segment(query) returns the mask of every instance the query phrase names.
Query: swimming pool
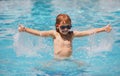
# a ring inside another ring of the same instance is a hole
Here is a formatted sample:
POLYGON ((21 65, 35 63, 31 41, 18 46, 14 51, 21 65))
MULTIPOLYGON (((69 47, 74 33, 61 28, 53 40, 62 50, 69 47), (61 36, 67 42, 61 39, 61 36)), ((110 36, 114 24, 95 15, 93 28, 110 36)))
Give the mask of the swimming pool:
POLYGON ((14 0, 16 1, 10 0, 0 0, 0 76, 119 76, 120 74, 120 51, 119 53, 120 47, 120 1, 118 0, 83 0, 58 0, 14 0), (79 38, 75 38, 73 41, 73 50, 72 59, 75 60, 79 61, 84 63, 84 65, 80 65, 80 66, 74 63, 70 60, 56 61, 53 58, 53 43, 51 38, 46 38, 38 37, 25 33, 19 33, 17 29, 18 28, 18 24, 23 24, 27 27, 39 30, 51 30, 55 29, 54 25, 56 16, 61 13, 65 13, 69 15, 71 17, 72 21, 72 26, 73 26, 72 30, 78 30, 80 31, 95 28, 102 27, 109 23, 112 25, 113 29, 110 33, 101 33, 94 35, 86 37, 79 38))

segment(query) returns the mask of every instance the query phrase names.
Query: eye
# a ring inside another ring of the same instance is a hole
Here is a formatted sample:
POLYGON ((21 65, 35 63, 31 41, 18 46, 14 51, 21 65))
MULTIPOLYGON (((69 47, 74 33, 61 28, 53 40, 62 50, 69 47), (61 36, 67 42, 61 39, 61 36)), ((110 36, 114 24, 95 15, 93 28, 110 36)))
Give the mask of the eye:
POLYGON ((64 26, 60 26, 61 29, 66 29, 64 28, 71 29, 72 26, 70 25, 66 25, 64 26))
POLYGON ((65 26, 60 26, 61 29, 65 29, 67 27, 65 26))
POLYGON ((69 24, 68 29, 71 29, 72 26, 71 27, 69 24))

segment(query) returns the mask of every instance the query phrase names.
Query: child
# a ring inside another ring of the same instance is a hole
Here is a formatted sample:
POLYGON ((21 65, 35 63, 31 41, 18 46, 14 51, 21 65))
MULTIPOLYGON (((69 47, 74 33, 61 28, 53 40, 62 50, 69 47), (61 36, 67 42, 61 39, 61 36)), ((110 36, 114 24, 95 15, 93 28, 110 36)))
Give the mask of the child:
POLYGON ((92 34, 102 32, 110 32, 111 30, 111 26, 109 25, 106 26, 101 28, 97 28, 85 31, 70 31, 70 30, 72 26, 70 17, 66 14, 59 14, 56 18, 56 22, 55 24, 56 30, 44 31, 39 31, 28 28, 27 28, 22 25, 19 26, 19 31, 21 32, 25 32, 35 35, 45 37, 52 37, 54 41, 54 58, 57 59, 65 59, 70 57, 72 53, 72 41, 74 37, 80 37, 92 35, 92 34))

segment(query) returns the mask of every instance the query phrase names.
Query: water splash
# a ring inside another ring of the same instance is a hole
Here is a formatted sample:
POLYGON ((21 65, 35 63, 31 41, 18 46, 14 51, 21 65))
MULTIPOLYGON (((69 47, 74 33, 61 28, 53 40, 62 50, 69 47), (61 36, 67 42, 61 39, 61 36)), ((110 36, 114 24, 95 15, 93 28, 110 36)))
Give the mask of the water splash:
POLYGON ((114 37, 113 39, 114 35, 113 37, 114 33, 113 35, 114 32, 110 32, 112 33, 101 33, 92 35, 88 38, 89 44, 89 48, 87 52, 88 56, 100 56, 98 55, 102 56, 106 56, 101 53, 104 52, 105 52, 113 50, 112 49, 112 48, 114 41, 114 37))
POLYGON ((27 57, 32 56, 42 56, 37 52, 40 52, 40 49, 46 48, 44 47, 48 45, 43 44, 43 41, 45 41, 41 38, 32 36, 29 34, 23 32, 21 33, 20 34, 19 32, 15 34, 14 37, 14 48, 17 55, 18 56, 29 56, 27 57))

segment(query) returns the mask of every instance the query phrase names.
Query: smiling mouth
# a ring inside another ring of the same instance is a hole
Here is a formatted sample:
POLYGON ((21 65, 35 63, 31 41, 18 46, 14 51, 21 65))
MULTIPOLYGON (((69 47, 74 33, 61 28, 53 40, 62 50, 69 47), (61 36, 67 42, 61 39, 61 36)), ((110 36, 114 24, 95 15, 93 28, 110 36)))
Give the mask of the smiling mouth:
POLYGON ((69 31, 61 31, 65 33, 69 31))
POLYGON ((66 35, 67 33, 68 35, 68 31, 62 31, 62 33, 66 35))

